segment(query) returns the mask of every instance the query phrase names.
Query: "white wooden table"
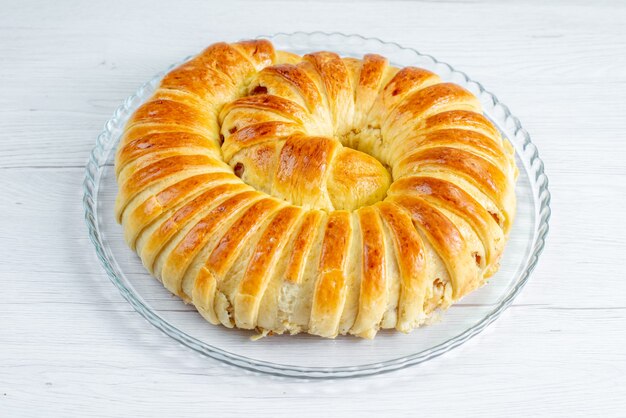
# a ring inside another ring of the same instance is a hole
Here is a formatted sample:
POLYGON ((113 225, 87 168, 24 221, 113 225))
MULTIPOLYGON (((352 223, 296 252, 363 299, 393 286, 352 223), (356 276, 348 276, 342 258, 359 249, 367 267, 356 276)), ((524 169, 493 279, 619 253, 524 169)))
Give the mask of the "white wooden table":
POLYGON ((626 77, 626 2, 523 1, 508 5, 493 1, 428 2, 336 2, 274 1, 262 2, 154 1, 58 2, 1 0, 0 5, 0 355, 0 416, 267 416, 275 417, 440 415, 484 416, 624 416, 626 412, 626 77), (553 215, 546 249, 529 284, 511 308, 483 334, 448 355, 404 371, 358 380, 314 382, 274 379, 227 367, 184 349, 146 323, 121 297, 99 265, 82 220, 81 185, 85 161, 103 124, 122 100, 158 71, 213 42, 295 30, 341 31, 379 37, 428 52, 479 79, 518 115, 540 149, 551 183, 553 215))

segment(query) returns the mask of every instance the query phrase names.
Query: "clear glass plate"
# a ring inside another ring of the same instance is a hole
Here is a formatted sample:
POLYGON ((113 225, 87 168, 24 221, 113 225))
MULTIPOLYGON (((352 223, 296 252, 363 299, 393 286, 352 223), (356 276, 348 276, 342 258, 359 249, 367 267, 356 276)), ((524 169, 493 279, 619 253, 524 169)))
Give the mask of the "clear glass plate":
POLYGON ((250 370, 282 376, 317 378, 350 377, 368 375, 399 369, 432 359, 466 342, 495 320, 511 303, 527 281, 543 248, 550 215, 548 181, 536 148, 516 117, 492 94, 460 72, 432 57, 398 45, 356 35, 317 33, 279 34, 267 37, 277 48, 301 54, 318 50, 330 50, 345 56, 361 57, 365 53, 377 53, 387 57, 396 66, 416 66, 428 69, 470 90, 481 100, 485 113, 514 145, 520 172, 516 188, 518 212, 499 271, 485 286, 471 294, 445 312, 434 324, 420 328, 407 335, 392 331, 380 332, 373 341, 348 336, 330 340, 308 335, 274 336, 250 342, 251 332, 229 329, 207 323, 195 310, 170 293, 146 272, 139 259, 125 244, 121 228, 114 219, 113 210, 117 187, 114 174, 113 159, 123 126, 131 113, 153 93, 161 78, 169 69, 157 75, 123 103, 106 124, 88 163, 84 185, 85 218, 99 258, 110 278, 133 307, 153 325, 180 343, 211 358, 250 370))

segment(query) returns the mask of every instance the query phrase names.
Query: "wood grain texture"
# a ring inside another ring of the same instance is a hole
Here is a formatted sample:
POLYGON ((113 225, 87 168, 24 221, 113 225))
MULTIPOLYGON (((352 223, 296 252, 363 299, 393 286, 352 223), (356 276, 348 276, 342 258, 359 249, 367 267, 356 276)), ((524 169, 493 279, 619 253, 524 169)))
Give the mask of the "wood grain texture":
POLYGON ((0 273, 3 295, 0 305, 0 416, 258 416, 411 416, 420 415, 505 416, 623 416, 626 406, 626 225, 623 214, 626 203, 626 147, 624 139, 626 107, 626 3, 620 2, 462 1, 436 3, 427 1, 357 2, 349 1, 179 2, 51 2, 31 1, 3 3, 0 19, 0 273), (212 42, 292 30, 334 30, 380 37, 430 53, 479 79, 518 115, 541 151, 551 183, 553 215, 547 247, 532 278, 512 308, 476 339, 443 357, 405 371, 347 382, 303 382, 258 376, 199 357, 154 330, 123 300, 99 266, 82 221, 81 186, 84 164, 102 126, 121 101, 155 73, 212 42))

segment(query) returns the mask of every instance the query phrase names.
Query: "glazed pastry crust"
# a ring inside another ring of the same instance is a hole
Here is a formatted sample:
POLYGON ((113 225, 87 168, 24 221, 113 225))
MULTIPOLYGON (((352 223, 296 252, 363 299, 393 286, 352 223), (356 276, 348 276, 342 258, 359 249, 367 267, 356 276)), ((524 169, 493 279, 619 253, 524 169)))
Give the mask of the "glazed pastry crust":
POLYGON ((436 74, 420 68, 393 68, 384 57, 368 53, 362 59, 342 58, 331 52, 318 52, 301 56, 275 49, 269 41, 255 40, 230 44, 218 42, 166 75, 152 98, 135 112, 126 126, 116 157, 116 172, 119 188, 115 211, 129 246, 138 253, 144 265, 167 289, 195 307, 209 323, 280 334, 305 332, 331 338, 344 333, 372 339, 380 329, 394 328, 407 333, 481 285, 496 272, 515 213, 515 168, 513 148, 482 113, 479 101, 461 86, 441 81, 436 74))

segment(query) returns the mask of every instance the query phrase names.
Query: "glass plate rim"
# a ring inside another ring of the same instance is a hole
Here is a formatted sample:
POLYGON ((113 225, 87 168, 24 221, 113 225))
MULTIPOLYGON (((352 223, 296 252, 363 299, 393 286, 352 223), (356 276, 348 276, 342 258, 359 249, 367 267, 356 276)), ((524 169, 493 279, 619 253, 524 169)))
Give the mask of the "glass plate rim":
POLYGON ((378 38, 338 32, 298 32, 289 33, 280 32, 273 35, 257 37, 273 40, 283 37, 336 38, 352 41, 375 43, 380 46, 409 52, 417 58, 429 60, 434 65, 442 66, 453 75, 461 78, 466 84, 471 85, 482 95, 490 99, 493 110, 498 112, 500 122, 504 125, 512 125, 512 131, 520 148, 515 147, 518 154, 522 153, 529 163, 526 168, 529 176, 534 175, 534 179, 531 183, 535 200, 534 205, 537 211, 531 252, 526 261, 525 269, 515 285, 496 307, 486 314, 483 319, 459 334, 431 348, 409 355, 381 362, 354 366, 326 367, 307 367, 274 363, 234 354, 203 342, 182 332, 147 306, 139 295, 124 284, 114 258, 103 241, 97 219, 97 204, 101 170, 108 154, 106 147, 112 140, 114 127, 119 127, 122 116, 128 114, 133 103, 139 100, 145 90, 154 86, 167 72, 189 59, 188 57, 160 72, 124 101, 105 124, 88 159, 83 184, 83 196, 84 216, 90 239, 95 248, 98 259, 112 282, 131 306, 150 323, 165 334, 194 351, 222 362, 248 370, 276 376, 314 379, 343 378, 373 375, 401 369, 435 358, 461 345, 482 331, 502 314, 524 287, 533 271, 544 248, 551 214, 550 203, 551 196, 548 187, 548 179, 536 146, 532 143, 529 133, 523 128, 518 118, 512 114, 508 107, 499 101, 494 94, 462 72, 428 54, 423 54, 412 48, 404 47, 394 42, 387 42, 378 38))

